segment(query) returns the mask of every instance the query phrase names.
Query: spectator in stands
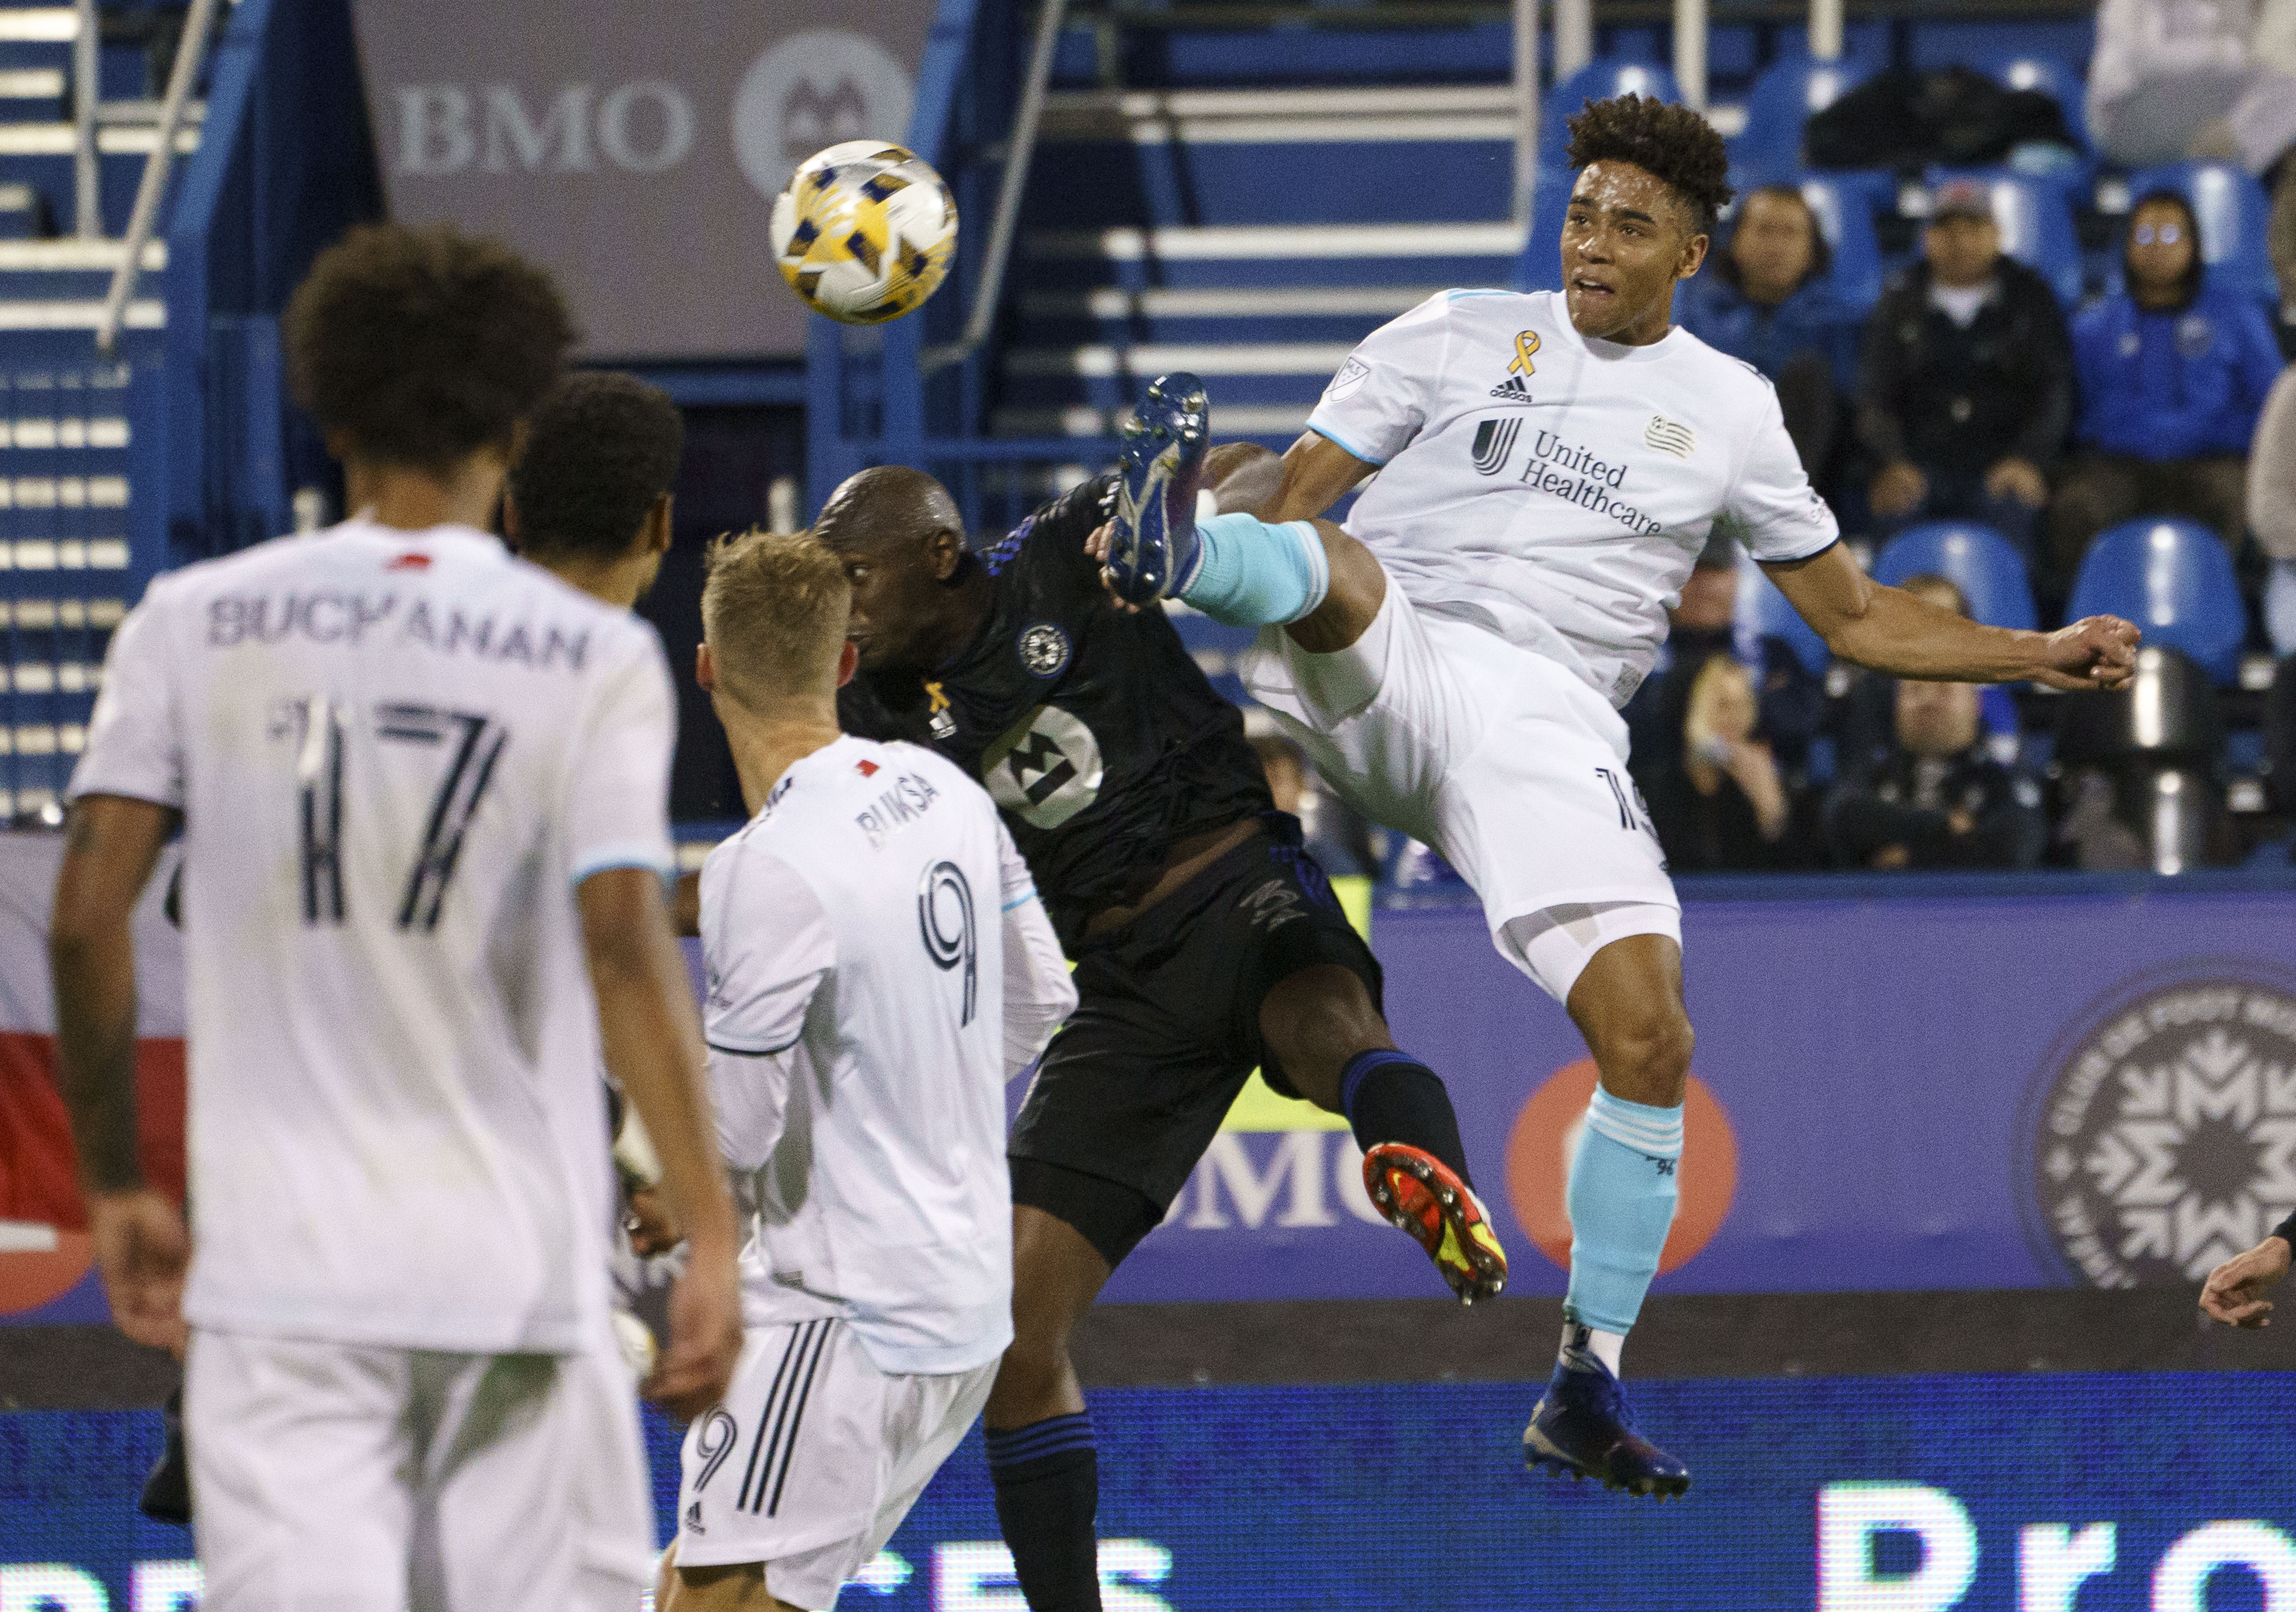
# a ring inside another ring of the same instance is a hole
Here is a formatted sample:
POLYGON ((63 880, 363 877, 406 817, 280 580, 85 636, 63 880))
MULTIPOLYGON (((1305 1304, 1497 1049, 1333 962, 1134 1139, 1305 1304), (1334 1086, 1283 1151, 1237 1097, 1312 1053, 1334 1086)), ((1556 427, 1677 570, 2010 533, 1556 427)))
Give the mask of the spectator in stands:
POLYGON ((1791 813, 1790 802, 1769 744, 1756 737, 1758 710, 1753 679, 1745 668, 1726 654, 1709 656, 1691 678, 1677 763, 1654 769, 1644 786, 1651 818, 1674 873, 1767 869, 1779 865, 1791 813))
POLYGON ((1869 489, 1873 513, 1889 528, 1926 518, 1959 517, 1989 524, 2030 556, 2038 513, 2047 498, 2046 472, 2061 452, 2071 411, 2070 354, 2064 320, 2046 282, 2002 252, 1988 194, 1981 184, 1956 182, 1939 187, 1923 240, 1923 258, 1886 292, 1866 325, 1859 386, 1858 435, 1883 466, 1869 489))
POLYGON ((1786 426, 1808 475, 1821 478, 1843 432, 1844 399, 1855 387, 1861 315, 1842 303, 1830 284, 1831 251, 1807 199, 1792 185, 1771 185, 1754 189, 1742 200, 1727 245, 1677 292, 1675 320, 1708 344, 1756 367, 1775 383, 1786 426))
POLYGON ((2038 861, 2049 836, 2038 783, 2030 777, 1992 760, 1984 743, 1978 688, 1975 685, 1906 680, 1896 685, 1894 744, 1850 773, 1827 806, 1827 830, 1837 859, 1844 867, 1882 869, 1922 868, 2030 868, 2038 861))
POLYGON ((2139 169, 2197 158, 2238 161, 2260 178, 2273 195, 2270 251, 2282 292, 2284 325, 2296 325, 2296 0, 2103 0, 2088 79, 2088 122, 2098 148, 2111 161, 2139 169))
POLYGON ((1630 770, 1646 791, 1653 789, 1655 777, 1679 764, 1684 721, 1693 679, 1710 657, 1734 654, 1734 627, 1738 577, 1735 546, 1726 536, 1717 534, 1701 553, 1676 604, 1669 611, 1669 629, 1652 671, 1621 712, 1630 733, 1630 770))
MULTIPOLYGON (((2249 455, 2247 487, 2247 517, 2259 546, 2271 559, 2271 571, 2265 595, 2265 622, 2276 653, 2284 661, 2278 681, 2286 684, 2296 673, 2296 368, 2283 373, 2269 393, 2249 455)), ((2284 785, 2296 792, 2296 776, 2290 777, 2284 785)))
POLYGON ((2081 456, 2062 481, 2048 516, 2050 566, 2060 587, 2067 587, 2089 542, 2103 529, 2142 514, 2188 515, 2218 530, 2235 550, 2245 523, 2245 458, 2264 401, 2282 367, 2276 339, 2262 311, 2240 295, 2209 286, 2198 246, 2198 223, 2189 202, 2175 192, 2158 191, 2143 197, 2129 215, 2123 255, 2125 290, 2083 310, 2073 329, 2081 456))
MULTIPOLYGON (((1853 668, 1839 708, 1840 753, 1851 769, 1880 760, 1895 742, 1897 680, 1878 673, 1853 668)), ((1980 724, 1989 745, 2004 735, 2014 744, 2020 728, 2014 699, 2008 687, 1998 685, 1980 686, 1979 696, 1980 724)), ((1897 586, 1929 604, 1966 617, 1971 613, 1966 596, 1954 580, 1939 573, 1916 573, 1897 586)))

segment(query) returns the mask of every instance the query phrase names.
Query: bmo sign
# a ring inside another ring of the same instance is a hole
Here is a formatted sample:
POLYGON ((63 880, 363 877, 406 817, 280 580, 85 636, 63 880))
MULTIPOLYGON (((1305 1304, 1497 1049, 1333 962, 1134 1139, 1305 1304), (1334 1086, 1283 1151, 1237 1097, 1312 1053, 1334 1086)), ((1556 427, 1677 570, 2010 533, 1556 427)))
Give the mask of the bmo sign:
POLYGON ((588 355, 602 358, 774 357, 802 352, 803 312, 774 268, 764 243, 769 205, 804 156, 840 139, 905 140, 931 0, 883 0, 863 13, 821 0, 760 6, 732 0, 504 0, 480 8, 431 0, 357 8, 370 106, 393 216, 407 222, 447 221, 504 238, 554 272, 574 302, 588 355))
POLYGON ((428 177, 463 173, 476 164, 487 173, 593 173, 602 160, 624 172, 655 175, 685 160, 693 144, 694 116, 691 102, 677 86, 658 79, 619 86, 601 96, 587 83, 564 86, 545 109, 530 109, 518 85, 499 83, 479 89, 454 84, 402 86, 398 90, 398 138, 395 166, 397 174, 428 177))

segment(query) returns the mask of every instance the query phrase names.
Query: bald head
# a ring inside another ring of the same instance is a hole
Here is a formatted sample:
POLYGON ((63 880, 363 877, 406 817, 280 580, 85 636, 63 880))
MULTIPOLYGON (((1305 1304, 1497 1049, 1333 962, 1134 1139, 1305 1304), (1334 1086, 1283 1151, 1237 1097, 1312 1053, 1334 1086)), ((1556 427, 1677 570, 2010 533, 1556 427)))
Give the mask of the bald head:
POLYGON ((882 465, 863 470, 844 481, 829 498, 812 529, 817 539, 837 554, 881 549, 890 545, 922 542, 939 530, 953 533, 962 543, 963 522, 953 499, 939 481, 923 472, 905 465, 882 465))
POLYGON ((937 666, 969 639, 988 611, 986 576, 967 548, 962 518, 947 491, 930 475, 907 466, 886 465, 861 471, 837 488, 816 521, 814 535, 840 562, 853 593, 849 631, 865 669, 937 666))

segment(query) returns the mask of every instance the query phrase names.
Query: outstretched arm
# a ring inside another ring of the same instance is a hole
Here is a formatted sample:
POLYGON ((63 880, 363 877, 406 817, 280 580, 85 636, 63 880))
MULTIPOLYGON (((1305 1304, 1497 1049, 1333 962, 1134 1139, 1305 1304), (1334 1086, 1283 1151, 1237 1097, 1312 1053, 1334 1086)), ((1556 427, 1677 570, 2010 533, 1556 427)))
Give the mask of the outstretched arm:
POLYGON ((2133 671, 2139 631, 2132 623, 2112 617, 2089 617, 2048 634, 1988 627, 1900 589, 1878 584, 1864 573, 1844 546, 1837 544, 1809 559, 1763 566, 1800 615, 1842 660, 1900 678, 1970 682, 2035 681, 2063 690, 2109 689, 2125 684, 2133 671))
POLYGON ((184 1339, 180 1299, 190 1246, 176 1207, 145 1182, 138 1157, 135 1090, 136 991, 131 924, 133 909, 179 816, 169 807, 124 796, 89 794, 73 803, 50 925, 49 946, 56 1016, 60 1083, 70 1116, 95 1254, 118 1325, 135 1342, 180 1351, 184 1339))

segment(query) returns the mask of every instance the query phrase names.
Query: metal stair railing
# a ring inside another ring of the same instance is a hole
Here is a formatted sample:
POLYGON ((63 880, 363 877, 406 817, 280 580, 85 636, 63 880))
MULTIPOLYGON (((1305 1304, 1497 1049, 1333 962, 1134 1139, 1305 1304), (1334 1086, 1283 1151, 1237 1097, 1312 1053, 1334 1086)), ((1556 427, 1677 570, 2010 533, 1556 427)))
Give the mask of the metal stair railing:
MULTIPOLYGON (((160 114, 157 142, 146 161, 125 238, 125 251, 108 292, 96 330, 97 349, 107 356, 114 350, 122 320, 140 273, 143 253, 152 238, 175 156, 175 148, 193 86, 197 81, 212 35, 217 0, 193 0, 160 114)), ((90 127, 84 143, 92 153, 96 96, 91 93, 79 96, 81 115, 90 127)), ((89 201, 81 199, 84 234, 89 201)), ((80 0, 84 12, 93 12, 92 0, 80 0)))

